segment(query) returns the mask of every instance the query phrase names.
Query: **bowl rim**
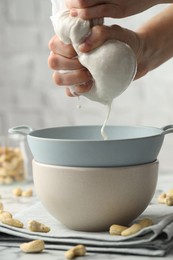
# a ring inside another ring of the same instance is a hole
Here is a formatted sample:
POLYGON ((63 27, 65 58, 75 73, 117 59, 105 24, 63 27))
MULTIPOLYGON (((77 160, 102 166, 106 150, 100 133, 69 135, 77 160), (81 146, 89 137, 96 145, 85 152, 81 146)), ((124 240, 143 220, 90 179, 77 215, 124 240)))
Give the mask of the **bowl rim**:
POLYGON ((113 142, 123 142, 130 141, 147 139, 151 139, 155 137, 162 136, 163 132, 164 132, 162 128, 155 127, 151 126, 133 125, 107 125, 105 126, 105 130, 106 132, 106 128, 126 128, 146 130, 146 129, 156 131, 158 132, 156 133, 136 137, 132 137, 115 139, 108 139, 104 140, 101 135, 101 131, 102 125, 74 125, 72 126, 65 126, 53 127, 43 128, 31 131, 28 135, 28 138, 39 140, 53 141, 64 142, 73 142, 71 143, 78 142, 85 142, 83 143, 89 142, 93 143, 94 142, 102 142, 106 143, 113 142), (81 139, 54 138, 38 136, 34 135, 37 134, 39 132, 43 131, 47 131, 55 129, 75 129, 75 128, 79 129, 86 128, 91 128, 100 128, 100 139, 81 139))
POLYGON ((43 167, 58 169, 70 170, 71 169, 80 171, 79 170, 87 169, 88 170, 101 170, 108 169, 106 170, 121 169, 131 169, 143 168, 147 168, 155 165, 159 165, 159 160, 157 159, 152 162, 141 164, 125 166, 119 166, 111 167, 113 166, 107 167, 109 166, 103 167, 84 167, 78 166, 80 167, 74 166, 65 166, 59 165, 47 164, 39 162, 34 159, 32 160, 32 164, 34 164, 43 167))

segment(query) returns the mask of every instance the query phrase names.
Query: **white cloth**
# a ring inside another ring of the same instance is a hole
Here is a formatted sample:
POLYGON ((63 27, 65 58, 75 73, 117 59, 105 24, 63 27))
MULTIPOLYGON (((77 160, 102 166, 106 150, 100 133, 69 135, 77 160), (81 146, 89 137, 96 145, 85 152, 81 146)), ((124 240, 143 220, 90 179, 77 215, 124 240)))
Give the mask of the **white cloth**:
POLYGON ((107 232, 82 232, 70 230, 62 225, 62 224, 53 218, 44 208, 40 202, 33 205, 33 206, 18 213, 14 217, 22 221, 25 227, 21 229, 0 224, 0 245, 9 246, 18 246, 23 241, 37 239, 42 239, 45 241, 47 249, 66 250, 73 245, 80 244, 84 244, 87 248, 87 252, 108 253, 112 254, 119 253, 136 255, 159 256, 164 256, 173 246, 173 207, 169 207, 165 205, 161 205, 156 203, 151 203, 141 216, 139 219, 146 217, 152 218, 154 225, 146 228, 134 235, 129 237, 116 236, 112 236, 107 232), (36 233, 30 232, 27 228, 27 222, 32 219, 34 219, 48 225, 52 230, 48 233, 36 233))

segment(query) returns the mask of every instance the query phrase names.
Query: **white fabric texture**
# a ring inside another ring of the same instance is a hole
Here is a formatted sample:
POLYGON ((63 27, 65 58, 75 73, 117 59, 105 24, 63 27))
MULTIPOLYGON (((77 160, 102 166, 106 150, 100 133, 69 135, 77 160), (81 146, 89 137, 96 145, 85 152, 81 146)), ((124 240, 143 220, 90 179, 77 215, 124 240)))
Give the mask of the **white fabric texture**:
POLYGON ((139 219, 147 217, 152 218, 154 225, 146 228, 134 235, 129 237, 115 236, 110 235, 109 232, 80 232, 71 230, 65 227, 48 213, 39 201, 35 205, 14 215, 14 217, 20 220, 25 224, 23 229, 8 226, 4 224, 0 224, 0 245, 17 247, 23 241, 35 239, 42 239, 45 241, 47 249, 66 250, 73 245, 80 244, 84 244, 87 248, 87 252, 108 253, 114 254, 119 253, 136 255, 157 256, 165 256, 173 246, 173 214, 172 207, 155 203, 150 204, 140 217, 139 219), (33 218, 48 225, 52 230, 48 233, 33 233, 27 229, 27 222, 33 218))
POLYGON ((111 105, 113 99, 122 93, 130 84, 134 77, 136 70, 136 59, 134 54, 131 48, 126 44, 116 40, 111 40, 107 41, 100 47, 88 53, 81 53, 78 48, 79 44, 91 33, 91 29, 94 25, 98 25, 103 23, 103 19, 84 20, 77 17, 72 17, 69 15, 69 11, 65 9, 64 1, 58 2, 60 0, 52 0, 52 14, 51 18, 54 29, 55 32, 62 41, 66 44, 72 44, 76 51, 78 55, 79 60, 83 66, 87 68, 90 72, 93 78, 93 86, 90 91, 84 94, 83 95, 90 99, 101 103, 107 105, 111 105))

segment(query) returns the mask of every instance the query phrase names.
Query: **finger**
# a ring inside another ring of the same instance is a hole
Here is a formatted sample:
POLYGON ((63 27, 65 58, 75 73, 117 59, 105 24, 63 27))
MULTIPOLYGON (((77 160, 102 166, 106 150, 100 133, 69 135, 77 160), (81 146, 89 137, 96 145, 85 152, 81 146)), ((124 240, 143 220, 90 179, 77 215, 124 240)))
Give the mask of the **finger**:
POLYGON ((66 3, 67 8, 71 9, 72 8, 86 8, 91 6, 101 4, 99 3, 104 3, 107 1, 95 0, 67 0, 65 1, 66 3))
POLYGON ((80 69, 82 70, 77 70, 70 72, 66 73, 54 72, 53 75, 53 79, 56 84, 60 86, 68 86, 81 84, 88 81, 92 78, 90 73, 85 69, 80 69))
POLYGON ((86 38, 84 42, 79 46, 79 50, 82 52, 87 52, 92 50, 100 46, 108 39, 108 34, 110 38, 111 37, 110 32, 111 34, 111 31, 109 27, 102 25, 103 26, 98 25, 93 27, 90 34, 88 38, 86 38))
POLYGON ((53 53, 58 54, 59 54, 66 57, 71 58, 75 57, 77 55, 74 49, 71 44, 67 44, 69 45, 63 43, 58 37, 58 36, 54 35, 56 36, 53 36, 49 42, 49 48, 53 53))
POLYGON ((123 28, 117 25, 114 25, 110 27, 98 25, 92 28, 90 36, 79 46, 79 50, 82 52, 88 52, 99 47, 100 46, 105 42, 108 40, 118 40, 124 42, 130 46, 134 51, 136 54, 140 46, 140 43, 137 34, 134 32, 123 28))
POLYGON ((66 94, 71 97, 78 96, 81 94, 88 92, 92 87, 93 85, 93 80, 89 80, 89 81, 79 85, 76 85, 73 92, 72 92, 70 88, 66 88, 66 94))
POLYGON ((66 95, 70 97, 74 97, 74 96, 71 92, 69 88, 66 88, 66 95))
POLYGON ((80 94, 87 92, 92 88, 93 84, 93 80, 89 80, 89 81, 82 84, 78 85, 75 86, 75 93, 80 94))
POLYGON ((121 18, 126 16, 124 11, 122 7, 121 9, 121 6, 115 4, 111 4, 105 3, 107 4, 102 4, 95 6, 90 7, 82 9, 74 8, 70 9, 70 15, 74 17, 79 17, 85 20, 89 20, 90 19, 108 17, 117 18, 121 18))
POLYGON ((144 63, 143 67, 140 63, 138 65, 136 74, 134 80, 136 80, 146 75, 149 71, 149 70, 145 65, 144 63))
POLYGON ((52 53, 52 54, 49 55, 48 60, 48 65, 51 69, 56 70, 73 70, 82 69, 83 67, 77 58, 71 59, 67 58, 57 54, 52 53))

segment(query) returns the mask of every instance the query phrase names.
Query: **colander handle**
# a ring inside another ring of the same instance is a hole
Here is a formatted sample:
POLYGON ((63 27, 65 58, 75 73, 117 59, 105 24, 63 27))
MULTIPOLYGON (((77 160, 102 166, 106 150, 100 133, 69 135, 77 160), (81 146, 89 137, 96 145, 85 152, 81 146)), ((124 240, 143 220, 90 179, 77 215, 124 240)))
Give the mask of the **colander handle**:
POLYGON ((26 136, 31 132, 34 130, 29 126, 27 125, 23 125, 19 126, 13 127, 8 130, 8 133, 13 134, 19 134, 25 136, 26 136))
POLYGON ((173 133, 173 125, 168 125, 166 126, 165 126, 161 129, 163 129, 163 133, 164 135, 169 133, 173 133))

